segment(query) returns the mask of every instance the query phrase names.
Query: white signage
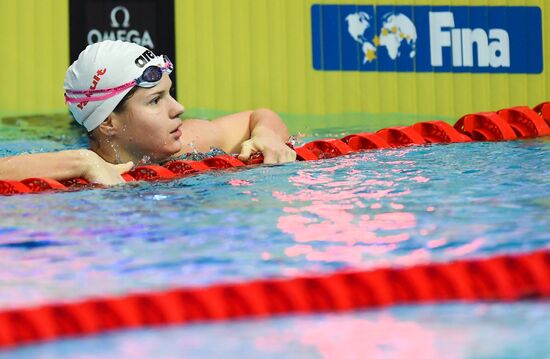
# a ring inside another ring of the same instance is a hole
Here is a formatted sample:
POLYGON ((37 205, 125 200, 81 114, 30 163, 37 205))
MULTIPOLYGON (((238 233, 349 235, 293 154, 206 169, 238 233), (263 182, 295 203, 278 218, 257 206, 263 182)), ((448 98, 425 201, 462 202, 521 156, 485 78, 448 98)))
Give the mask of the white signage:
POLYGON ((87 35, 87 40, 88 44, 92 44, 98 42, 106 40, 117 40, 133 42, 145 47, 152 49, 155 47, 148 30, 146 30, 142 33, 135 29, 130 29, 130 12, 125 6, 117 6, 112 9, 110 14, 111 22, 111 29, 102 31, 95 29, 90 30, 87 35), (122 24, 117 19, 117 15, 122 12, 123 18, 122 24))
POLYGON ((451 48, 452 54, 453 67, 471 67, 475 66, 482 67, 510 67, 510 46, 509 35, 507 31, 503 29, 489 29, 488 33, 483 29, 455 28, 454 14, 451 12, 430 12, 429 16, 431 63, 432 67, 439 67, 443 66, 443 47, 451 48), (476 45, 477 55, 477 64, 474 64, 474 44, 476 45))

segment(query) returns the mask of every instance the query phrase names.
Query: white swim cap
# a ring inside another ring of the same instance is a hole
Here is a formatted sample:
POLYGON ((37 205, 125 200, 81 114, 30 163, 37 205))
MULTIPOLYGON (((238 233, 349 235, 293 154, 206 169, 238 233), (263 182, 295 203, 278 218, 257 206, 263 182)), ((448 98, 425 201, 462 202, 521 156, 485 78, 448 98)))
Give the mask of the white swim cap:
MULTIPOLYGON (((80 54, 77 60, 68 68, 64 83, 65 91, 80 91, 110 89, 126 84, 140 77, 145 69, 151 65, 162 66, 164 61, 162 56, 157 56, 150 50, 137 44, 129 42, 107 40, 87 46, 80 54)), ((71 112, 77 122, 82 125, 90 132, 102 123, 112 112, 123 98, 134 86, 130 86, 112 96, 104 95, 105 99, 84 102, 68 103, 71 112)), ((82 98, 90 98, 89 94, 84 93, 75 95, 82 98)))

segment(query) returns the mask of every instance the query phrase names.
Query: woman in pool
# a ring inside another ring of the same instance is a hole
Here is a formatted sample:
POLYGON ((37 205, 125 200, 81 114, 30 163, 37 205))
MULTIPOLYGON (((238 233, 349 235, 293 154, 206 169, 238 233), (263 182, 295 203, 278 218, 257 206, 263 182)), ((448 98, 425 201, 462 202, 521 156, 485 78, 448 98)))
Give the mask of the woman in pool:
POLYGON ((238 113, 209 121, 193 119, 182 121, 180 117, 185 108, 170 95, 172 82, 169 76, 174 66, 166 56, 157 56, 147 49, 134 43, 118 41, 105 41, 88 46, 68 69, 65 81, 65 98, 76 121, 85 127, 89 134, 91 150, 108 162, 117 164, 131 161, 136 164, 146 162, 157 163, 192 151, 206 152, 213 148, 218 148, 228 153, 239 153, 239 159, 246 161, 253 152, 263 152, 264 163, 281 163, 295 160, 295 153, 285 143, 289 136, 286 126, 274 112, 266 109, 238 113))
POLYGON ((65 99, 75 120, 88 130, 91 150, 62 151, 57 153, 22 155, 0 159, 0 179, 18 180, 28 177, 48 177, 58 179, 83 177, 95 183, 114 184, 123 182, 121 174, 131 169, 132 165, 149 162, 158 163, 193 151, 207 152, 212 148, 218 148, 228 153, 239 153, 239 158, 245 162, 253 152, 262 152, 265 163, 281 163, 295 160, 297 154, 284 143, 290 137, 286 126, 274 112, 266 109, 237 113, 210 121, 191 119, 182 121, 180 117, 185 108, 170 95, 172 82, 169 76, 174 67, 166 56, 157 56, 147 49, 134 43, 118 41, 105 41, 88 46, 68 69, 65 80, 65 99))

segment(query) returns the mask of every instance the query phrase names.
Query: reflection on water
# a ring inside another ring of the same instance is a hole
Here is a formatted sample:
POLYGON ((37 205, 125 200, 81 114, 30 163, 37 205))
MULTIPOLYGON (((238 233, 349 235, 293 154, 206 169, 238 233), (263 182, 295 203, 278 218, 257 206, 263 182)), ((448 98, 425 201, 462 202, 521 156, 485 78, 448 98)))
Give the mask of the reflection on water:
MULTIPOLYGON (((430 181, 416 167, 415 161, 395 160, 380 163, 375 155, 365 154, 361 156, 350 156, 324 162, 322 166, 318 165, 299 170, 296 175, 289 177, 289 181, 293 186, 290 192, 273 191, 273 196, 285 204, 282 209, 285 214, 278 218, 277 227, 283 232, 291 235, 298 244, 292 245, 285 250, 287 257, 303 256, 310 261, 340 262, 354 265, 365 264, 365 254, 383 259, 368 262, 369 266, 385 264, 384 254, 396 249, 400 242, 409 241, 411 230, 418 230, 417 214, 406 211, 405 205, 401 203, 404 198, 415 195, 406 182, 426 183, 430 181), (357 169, 358 165, 364 166, 369 162, 374 165, 363 171, 357 169)), ((429 259, 428 252, 422 249, 417 249, 400 258, 401 263, 412 263, 429 259)), ((397 158, 404 156, 410 149, 404 149, 394 153, 397 158)), ((428 229, 423 229, 423 233, 427 233, 428 229)))
POLYGON ((382 358, 386 357, 399 358, 411 358, 438 359, 444 357, 444 352, 436 349, 435 342, 435 333, 417 323, 399 320, 392 316, 383 314, 378 318, 374 320, 335 316, 326 322, 320 322, 313 326, 310 320, 296 320, 294 326, 282 332, 256 338, 255 345, 257 351, 271 353, 286 353, 286 348, 296 345, 306 348, 310 348, 321 358, 331 359, 356 358, 382 358))

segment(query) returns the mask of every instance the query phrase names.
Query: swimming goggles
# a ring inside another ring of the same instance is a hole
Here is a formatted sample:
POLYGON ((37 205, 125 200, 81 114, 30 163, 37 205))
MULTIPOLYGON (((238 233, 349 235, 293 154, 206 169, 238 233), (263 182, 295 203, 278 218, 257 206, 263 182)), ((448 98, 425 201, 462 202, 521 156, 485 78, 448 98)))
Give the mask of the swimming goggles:
POLYGON ((157 85, 161 81, 163 73, 165 72, 169 74, 173 71, 174 65, 166 55, 162 55, 164 63, 162 66, 152 65, 146 68, 140 77, 131 81, 113 88, 80 90, 66 90, 65 95, 65 103, 80 103, 92 101, 102 101, 112 97, 132 87, 137 86, 144 88, 151 88, 157 85), (69 97, 72 95, 85 95, 85 97, 69 97))

